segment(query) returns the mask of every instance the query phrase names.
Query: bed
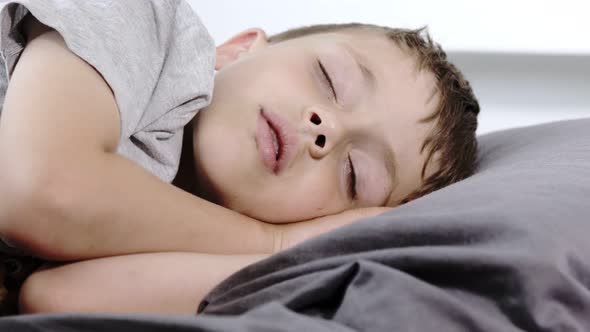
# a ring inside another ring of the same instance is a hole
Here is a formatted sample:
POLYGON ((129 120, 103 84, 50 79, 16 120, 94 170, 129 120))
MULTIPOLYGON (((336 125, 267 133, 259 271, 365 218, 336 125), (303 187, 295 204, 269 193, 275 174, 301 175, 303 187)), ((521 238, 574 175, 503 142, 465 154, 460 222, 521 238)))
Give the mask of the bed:
POLYGON ((590 331, 590 117, 499 131, 479 136, 480 151, 478 171, 471 177, 376 217, 366 219, 313 239, 239 271, 218 285, 196 309, 197 316, 97 315, 72 315, 68 314, 12 316, 0 319, 0 331, 93 331, 114 330, 137 331, 392 331, 590 331))

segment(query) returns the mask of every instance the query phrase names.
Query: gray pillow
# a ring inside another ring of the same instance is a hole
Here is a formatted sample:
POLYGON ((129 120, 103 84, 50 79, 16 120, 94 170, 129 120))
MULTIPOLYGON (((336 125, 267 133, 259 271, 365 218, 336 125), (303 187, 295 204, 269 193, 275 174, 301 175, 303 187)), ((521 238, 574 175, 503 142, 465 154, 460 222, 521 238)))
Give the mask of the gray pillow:
POLYGON ((242 270, 218 285, 200 305, 200 312, 215 314, 244 314, 241 319, 267 317, 288 320, 295 331, 299 323, 319 318, 326 319, 345 328, 364 331, 409 330, 481 331, 590 330, 590 118, 506 130, 479 136, 479 168, 473 176, 376 217, 366 219, 305 242, 298 246, 242 270))

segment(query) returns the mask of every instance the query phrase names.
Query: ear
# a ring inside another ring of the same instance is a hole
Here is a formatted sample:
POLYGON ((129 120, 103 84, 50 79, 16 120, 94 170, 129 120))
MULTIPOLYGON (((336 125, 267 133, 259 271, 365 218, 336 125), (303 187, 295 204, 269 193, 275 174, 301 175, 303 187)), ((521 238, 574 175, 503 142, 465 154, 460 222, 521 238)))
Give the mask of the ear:
POLYGON ((238 59, 241 55, 266 47, 268 44, 266 33, 262 29, 256 28, 251 28, 236 35, 216 48, 216 61, 215 70, 219 70, 228 64, 233 62, 238 59))

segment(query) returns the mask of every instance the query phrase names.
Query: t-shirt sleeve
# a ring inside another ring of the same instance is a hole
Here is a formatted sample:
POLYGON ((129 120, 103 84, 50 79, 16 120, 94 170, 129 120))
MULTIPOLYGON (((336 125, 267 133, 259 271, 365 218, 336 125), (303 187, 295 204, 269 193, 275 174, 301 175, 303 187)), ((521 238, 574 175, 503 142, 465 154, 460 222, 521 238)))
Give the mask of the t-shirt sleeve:
POLYGON ((213 40, 192 8, 184 1, 137 0, 121 1, 99 0, 88 1, 70 0, 18 0, 5 2, 0 12, 0 51, 5 64, 5 72, 8 80, 27 41, 18 25, 29 12, 42 23, 54 29, 60 34, 71 51, 92 66, 100 73, 112 90, 119 110, 121 123, 121 134, 118 153, 128 157, 169 183, 176 174, 180 157, 183 128, 196 114, 198 110, 209 104, 213 87, 215 46, 213 40))

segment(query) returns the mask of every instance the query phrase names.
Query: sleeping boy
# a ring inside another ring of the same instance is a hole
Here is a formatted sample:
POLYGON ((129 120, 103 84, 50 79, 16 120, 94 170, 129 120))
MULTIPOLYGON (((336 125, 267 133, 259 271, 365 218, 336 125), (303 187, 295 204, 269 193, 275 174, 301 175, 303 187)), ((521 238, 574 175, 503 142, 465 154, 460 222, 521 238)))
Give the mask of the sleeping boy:
POLYGON ((322 25, 293 29, 268 38, 262 29, 248 29, 215 48, 214 43, 192 8, 184 1, 124 1, 22 0, 5 2, 0 12, 1 90, 0 133, 0 234, 7 249, 54 262, 33 273, 22 286, 19 302, 22 312, 72 311, 194 313, 201 298, 216 284, 239 269, 315 236, 367 216, 372 216, 470 176, 476 167, 477 144, 475 136, 479 106, 467 81, 424 30, 395 29, 365 24, 322 25))

